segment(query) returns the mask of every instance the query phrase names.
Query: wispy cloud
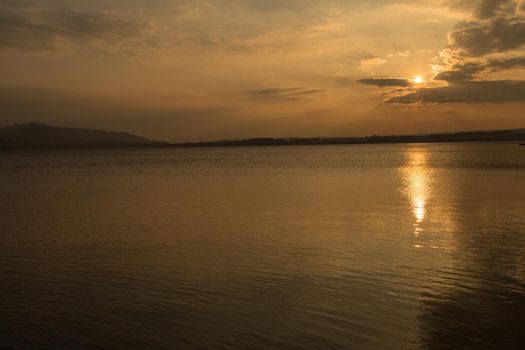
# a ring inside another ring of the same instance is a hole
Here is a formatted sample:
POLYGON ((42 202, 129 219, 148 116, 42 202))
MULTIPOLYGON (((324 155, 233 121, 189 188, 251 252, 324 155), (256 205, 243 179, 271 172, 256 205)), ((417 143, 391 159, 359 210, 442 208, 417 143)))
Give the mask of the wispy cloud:
POLYGON ((387 77, 383 78, 370 78, 357 80, 357 82, 363 84, 368 85, 372 85, 380 87, 389 87, 396 86, 407 87, 411 85, 411 81, 409 79, 401 78, 390 77, 387 77))
POLYGON ((387 61, 381 58, 377 57, 373 58, 367 59, 361 61, 361 66, 373 66, 382 65, 386 63, 387 63, 387 61))
POLYGON ((67 10, 48 7, 44 4, 31 1, 6 1, 0 5, 0 48, 9 48, 23 50, 53 50, 69 48, 76 46, 87 45, 91 46, 105 44, 108 49, 116 50, 127 44, 152 43, 151 28, 148 24, 135 19, 124 17, 114 13, 102 11, 74 10, 67 10))
POLYGON ((322 89, 311 89, 299 87, 294 87, 292 88, 270 88, 254 90, 249 91, 249 98, 253 100, 257 100, 262 102, 275 101, 273 102, 290 101, 294 101, 304 99, 310 95, 321 93, 327 91, 322 89))

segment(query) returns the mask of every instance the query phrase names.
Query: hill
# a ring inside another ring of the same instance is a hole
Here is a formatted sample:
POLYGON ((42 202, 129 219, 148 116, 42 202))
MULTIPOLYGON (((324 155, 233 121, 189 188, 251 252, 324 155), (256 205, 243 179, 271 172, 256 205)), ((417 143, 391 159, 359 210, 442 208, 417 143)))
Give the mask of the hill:
POLYGON ((0 149, 34 149, 57 148, 80 148, 103 147, 138 147, 160 145, 163 143, 150 140, 149 139, 123 132, 114 132, 89 129, 60 127, 56 127, 38 123, 27 123, 8 126, 0 128, 0 149))

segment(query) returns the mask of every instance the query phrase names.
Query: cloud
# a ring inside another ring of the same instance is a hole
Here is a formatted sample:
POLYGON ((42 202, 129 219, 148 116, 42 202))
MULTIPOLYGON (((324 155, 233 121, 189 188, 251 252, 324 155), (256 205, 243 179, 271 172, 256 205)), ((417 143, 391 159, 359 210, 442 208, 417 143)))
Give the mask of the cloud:
POLYGON ((389 78, 372 78, 356 80, 358 81, 356 82, 367 85, 372 85, 380 87, 386 87, 397 86, 406 87, 411 85, 411 81, 409 79, 399 78, 387 77, 389 78))
POLYGON ((518 49, 525 44, 525 17, 520 9, 525 3, 518 4, 515 0, 479 0, 475 1, 469 0, 451 0, 451 4, 471 8, 473 12, 473 17, 468 21, 464 21, 460 22, 456 25, 456 29, 449 33, 449 49, 461 51, 465 55, 478 57, 488 54, 505 52, 518 49))
POLYGON ((494 59, 490 60, 486 66, 490 71, 495 71, 506 70, 516 68, 521 68, 525 67, 525 56, 518 56, 520 57, 515 57, 504 59, 494 59))
POLYGON ((450 70, 440 72, 433 78, 434 80, 450 82, 458 82, 471 80, 477 76, 480 72, 495 72, 499 71, 525 67, 525 56, 517 56, 519 57, 514 57, 499 59, 492 59, 483 61, 462 63, 453 65, 450 70))
MULTIPOLYGON (((521 55, 519 50, 525 45, 525 17, 521 14, 516 0, 449 0, 450 5, 471 9, 472 15, 471 20, 458 23, 455 30, 449 33, 449 46, 440 52, 441 64, 436 66, 440 71, 433 77, 434 81, 447 82, 446 86, 432 86, 436 83, 415 89, 403 89, 385 94, 389 98, 384 102, 399 104, 430 103, 489 103, 518 102, 525 101, 525 80, 488 80, 486 74, 525 67, 525 56, 521 55)), ((375 84, 373 80, 365 83, 375 84)), ((382 87, 387 85, 374 84, 382 87)))
POLYGON ((525 81, 499 80, 501 81, 467 81, 459 83, 450 84, 446 86, 430 88, 420 88, 413 92, 405 95, 393 97, 386 101, 388 103, 406 104, 423 103, 489 103, 518 102, 525 101, 525 81))
POLYGON ((516 5, 514 0, 448 0, 448 3, 451 7, 456 8, 469 10, 474 18, 483 20, 484 19, 491 18, 503 13, 513 13, 516 9, 516 5))
POLYGON ((22 50, 53 50, 70 47, 77 45, 103 44, 111 44, 111 48, 115 49, 130 41, 143 41, 152 40, 148 37, 150 28, 147 24, 109 12, 78 10, 68 10, 55 8, 50 8, 32 1, 7 1, 0 5, 0 48, 12 48, 22 50))
POLYGON ((460 70, 453 70, 449 71, 444 71, 437 74, 433 79, 433 80, 450 82, 456 82, 470 80, 473 76, 473 74, 460 70))
POLYGON ((371 66, 382 65, 386 63, 387 63, 387 61, 381 58, 377 57, 373 58, 367 59, 361 61, 361 65, 364 66, 371 66))
POLYGON ((325 92, 327 90, 319 89, 308 89, 300 87, 296 87, 292 88, 272 88, 253 90, 249 91, 249 95, 250 99, 254 100, 265 101, 291 101, 303 99, 309 95, 325 92))
POLYGON ((484 0, 476 2, 478 3, 475 14, 480 18, 491 18, 501 13, 507 13, 515 9, 515 4, 513 0, 484 0))
MULTIPOLYGON (((391 0, 377 0, 370 3, 359 0, 150 0, 146 5, 140 0, 90 1, 50 0, 46 1, 30 0, 0 0, 0 49, 7 48, 22 50, 44 51, 97 46, 108 50, 131 49, 142 52, 153 46, 168 50, 204 50, 248 54, 258 52, 297 52, 332 45, 335 40, 348 42, 359 39, 346 37, 344 31, 353 26, 359 26, 360 19, 355 24, 346 17, 355 16, 357 12, 366 12, 400 2, 391 0), (108 11, 95 11, 103 7, 108 11), (152 20, 145 22, 144 17, 152 20)), ((339 42, 338 51, 344 49, 339 42)))
POLYGON ((468 62, 464 63, 459 63, 452 66, 450 70, 440 72, 435 77, 434 75, 433 80, 451 82, 458 82, 470 80, 475 77, 476 74, 485 70, 485 66, 479 62, 468 62))
POLYGON ((452 48, 463 50, 467 54, 471 56, 480 56, 491 53, 500 52, 504 52, 518 49, 525 44, 525 19, 520 16, 499 16, 479 24, 478 22, 468 23, 466 27, 454 31, 449 34, 449 41, 452 48))
POLYGON ((312 5, 311 2, 313 1, 297 0, 266 0, 262 1, 258 0, 245 0, 244 5, 251 8, 261 11, 273 12, 274 11, 294 11, 303 9, 308 6, 304 5, 312 5))

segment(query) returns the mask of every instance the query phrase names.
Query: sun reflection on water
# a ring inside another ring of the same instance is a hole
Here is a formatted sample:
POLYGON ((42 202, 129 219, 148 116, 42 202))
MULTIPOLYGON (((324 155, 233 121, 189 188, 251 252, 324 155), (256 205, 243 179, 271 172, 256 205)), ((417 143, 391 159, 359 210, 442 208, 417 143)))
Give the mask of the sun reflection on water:
POLYGON ((412 149, 408 151, 406 156, 407 162, 406 166, 402 169, 404 185, 404 194, 408 199, 412 208, 412 212, 415 220, 413 224, 415 237, 417 237, 424 232, 423 223, 427 214, 427 206, 432 194, 431 175, 431 170, 428 166, 428 155, 426 149, 412 149))

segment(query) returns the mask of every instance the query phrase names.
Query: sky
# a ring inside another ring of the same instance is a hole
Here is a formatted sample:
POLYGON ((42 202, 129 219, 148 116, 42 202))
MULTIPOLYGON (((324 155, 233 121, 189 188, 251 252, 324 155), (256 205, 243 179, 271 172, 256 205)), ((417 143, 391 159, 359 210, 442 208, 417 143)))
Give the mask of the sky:
POLYGON ((187 141, 260 137, 360 136, 375 134, 406 134, 469 130, 525 128, 525 0, 375 0, 67 0, 0 0, 0 126, 31 121, 63 126, 125 131, 160 140, 187 141))

